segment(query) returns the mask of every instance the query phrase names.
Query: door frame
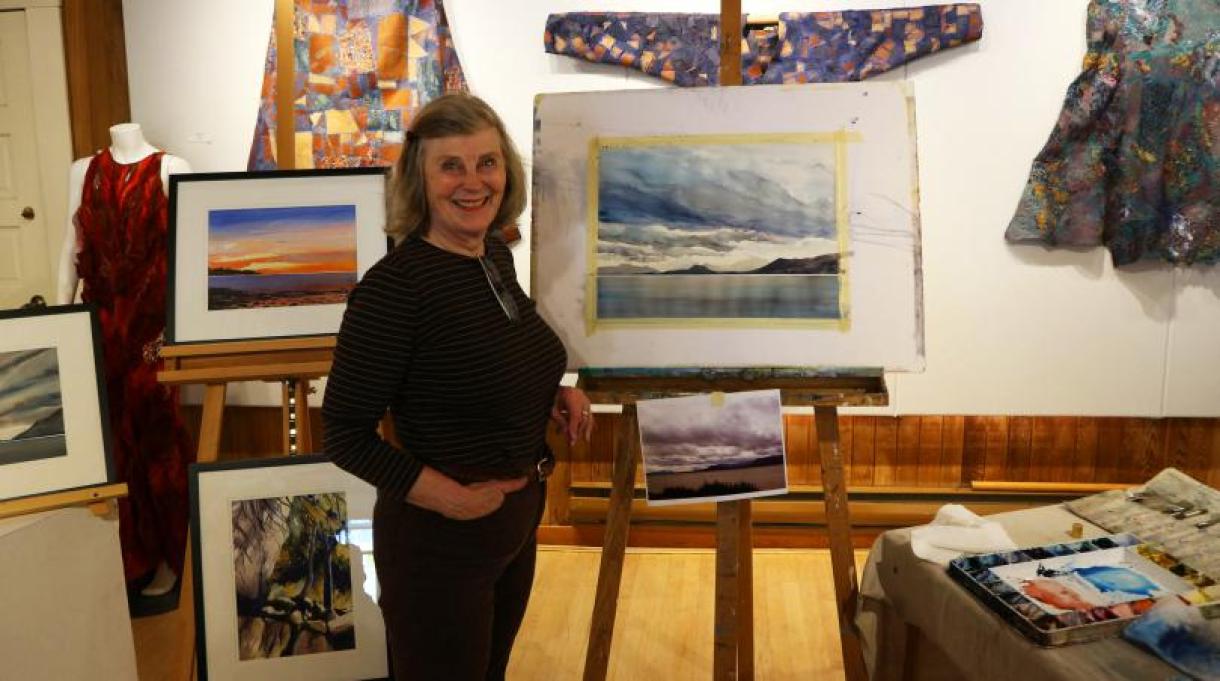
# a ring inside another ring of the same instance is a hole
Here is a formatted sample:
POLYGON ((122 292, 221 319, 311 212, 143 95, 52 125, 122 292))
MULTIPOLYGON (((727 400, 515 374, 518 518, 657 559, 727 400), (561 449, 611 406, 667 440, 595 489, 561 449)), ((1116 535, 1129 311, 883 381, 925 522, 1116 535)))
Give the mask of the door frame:
MULTIPOLYGON (((58 265, 68 218, 67 213, 68 171, 72 162, 72 143, 62 22, 62 0, 0 0, 0 11, 25 11, 34 117, 37 168, 42 191, 41 206, 52 287, 59 280, 58 265)), ((54 303, 55 289, 45 292, 49 303, 54 303)))

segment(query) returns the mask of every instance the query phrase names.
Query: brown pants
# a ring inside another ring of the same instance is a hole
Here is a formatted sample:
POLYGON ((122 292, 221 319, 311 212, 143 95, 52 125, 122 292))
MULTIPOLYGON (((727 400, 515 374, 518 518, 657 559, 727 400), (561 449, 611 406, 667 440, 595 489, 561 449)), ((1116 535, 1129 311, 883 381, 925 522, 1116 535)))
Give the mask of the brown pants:
POLYGON ((501 681, 504 677, 512 646, 525 612, 533 580, 536 554, 535 534, 545 498, 544 484, 534 480, 520 491, 507 495, 502 507, 487 517, 469 521, 456 521, 397 499, 379 497, 375 507, 373 526, 376 571, 382 592, 379 603, 387 626, 393 676, 397 681, 501 681))

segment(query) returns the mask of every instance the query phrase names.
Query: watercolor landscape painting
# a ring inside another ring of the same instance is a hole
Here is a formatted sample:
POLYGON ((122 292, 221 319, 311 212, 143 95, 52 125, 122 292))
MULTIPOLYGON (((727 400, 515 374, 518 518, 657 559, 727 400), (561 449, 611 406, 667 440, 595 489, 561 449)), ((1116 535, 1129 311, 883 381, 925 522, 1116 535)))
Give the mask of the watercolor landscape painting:
POLYGON ((354 649, 356 645, 352 587, 353 581, 346 496, 339 492, 235 501, 232 505, 234 566, 237 606, 238 653, 242 660, 284 657, 354 649))
POLYGON ((591 222, 596 225, 595 259, 592 267, 597 281, 593 314, 598 323, 648 320, 656 322, 727 320, 768 322, 774 320, 839 320, 845 315, 840 300, 845 275, 836 204, 836 146, 816 135, 705 135, 678 137, 600 139, 594 164, 597 184, 591 222))
POLYGON ((344 303, 357 280, 356 205, 323 205, 215 210, 208 211, 208 310, 222 310, 344 303))
POLYGON ((67 449, 57 348, 38 348, 28 350, 0 352, 0 465, 11 464, 67 455, 67 449))
POLYGON ((685 397, 638 401, 638 414, 648 503, 654 505, 717 501, 783 494, 787 491, 786 465, 780 395, 777 390, 723 394, 717 400, 708 394, 685 397))

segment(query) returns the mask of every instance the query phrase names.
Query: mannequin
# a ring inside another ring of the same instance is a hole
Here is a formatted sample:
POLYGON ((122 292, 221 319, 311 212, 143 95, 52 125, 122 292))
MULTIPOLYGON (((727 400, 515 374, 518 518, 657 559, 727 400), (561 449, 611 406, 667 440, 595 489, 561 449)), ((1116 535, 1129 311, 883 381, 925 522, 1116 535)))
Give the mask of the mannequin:
MULTIPOLYGON (((144 138, 140 124, 124 123, 110 127, 112 146, 94 156, 77 160, 71 166, 69 180, 68 222, 60 262, 58 278, 57 303, 67 304, 89 296, 87 281, 82 288, 81 251, 88 243, 83 232, 85 226, 77 218, 86 190, 85 186, 91 168, 97 160, 97 171, 100 175, 106 167, 113 177, 116 167, 121 175, 125 167, 127 177, 137 170, 143 168, 152 169, 144 161, 160 151, 144 138)), ((146 457, 150 461, 161 455, 172 456, 176 453, 180 456, 182 448, 181 425, 175 422, 167 425, 151 439, 129 436, 123 444, 125 448, 124 457, 146 457), (149 455, 152 450, 158 450, 158 455, 149 455), (169 434, 157 440, 156 435, 169 434)), ((141 596, 150 597, 161 596, 172 591, 177 581, 177 574, 163 556, 156 563, 151 579, 140 592, 141 596)), ((162 154, 159 161, 159 176, 162 195, 168 194, 169 176, 173 174, 190 173, 190 167, 183 159, 162 154)), ((105 307, 116 299, 114 292, 102 289, 120 289, 123 283, 118 281, 114 287, 98 285, 104 283, 95 280, 94 286, 100 290, 90 297, 102 306, 104 320, 109 318, 112 324, 122 324, 120 315, 105 307)), ((148 372, 152 371, 154 359, 148 360, 148 367, 142 367, 144 385, 136 397, 145 400, 153 400, 163 404, 172 404, 177 401, 175 394, 150 395, 148 372)), ((111 411, 116 409, 116 389, 120 409, 127 407, 138 411, 139 400, 129 401, 131 389, 120 386, 108 386, 111 392, 111 411)), ((98 225, 120 219, 121 211, 112 211, 99 218, 96 204, 90 210, 91 224, 98 225)), ((155 217, 141 225, 157 223, 157 231, 163 233, 165 229, 164 220, 155 217)), ((165 259, 164 250, 154 248, 146 257, 165 259)), ((141 516, 134 508, 125 519, 135 525, 133 518, 141 516)), ((140 201, 141 196, 136 196, 132 205, 148 206, 148 201, 140 201)), ((93 195, 98 196, 99 179, 95 176, 93 195)), ((103 336, 115 337, 103 322, 103 336)), ((118 364, 126 375, 124 361, 130 366, 131 360, 119 360, 118 364)), ((157 471, 159 476, 175 469, 170 466, 157 471)), ((140 503, 133 491, 130 502, 133 506, 140 503)), ((155 489, 156 485, 151 480, 141 488, 155 489)), ((129 529, 130 535, 142 535, 148 532, 129 529)), ((151 275, 143 271, 141 282, 146 283, 151 275)), ((115 348, 104 347, 109 360, 115 348)), ((127 377, 108 376, 108 382, 117 379, 121 381, 127 377)), ((143 518, 154 510, 151 506, 144 510, 143 518)), ((126 479, 129 468, 119 472, 126 479)), ((116 414, 112 413, 111 418, 113 426, 116 414)), ((108 361, 113 372, 115 364, 108 361)), ((151 390, 160 390, 154 385, 151 390)))
MULTIPOLYGON (((77 300, 79 279, 76 267, 76 260, 79 249, 75 219, 75 214, 80 206, 85 176, 93 156, 76 160, 70 167, 68 191, 68 218, 58 271, 57 304, 71 304, 77 300)), ((121 123, 109 128, 112 143, 109 149, 115 160, 123 164, 133 164, 159 151, 145 139, 140 125, 136 123, 121 123)), ((180 158, 165 154, 161 163, 161 178, 164 191, 168 196, 169 184, 169 175, 191 173, 189 163, 180 158)))

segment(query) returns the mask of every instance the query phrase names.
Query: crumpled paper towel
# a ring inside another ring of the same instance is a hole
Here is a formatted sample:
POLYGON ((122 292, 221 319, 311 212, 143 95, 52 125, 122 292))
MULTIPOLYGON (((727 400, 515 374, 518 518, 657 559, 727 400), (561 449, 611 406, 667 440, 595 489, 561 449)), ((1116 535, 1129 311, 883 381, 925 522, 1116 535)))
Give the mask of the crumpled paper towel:
POLYGON ((988 553, 1011 550, 1018 548, 1001 525, 993 521, 986 521, 960 504, 947 504, 940 508, 931 524, 915 528, 911 534, 912 551, 921 559, 947 566, 949 562, 965 553, 988 553))

